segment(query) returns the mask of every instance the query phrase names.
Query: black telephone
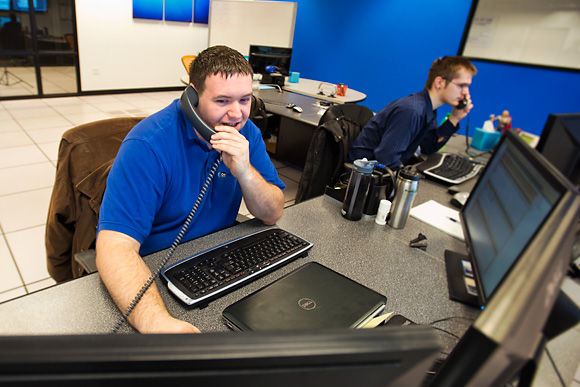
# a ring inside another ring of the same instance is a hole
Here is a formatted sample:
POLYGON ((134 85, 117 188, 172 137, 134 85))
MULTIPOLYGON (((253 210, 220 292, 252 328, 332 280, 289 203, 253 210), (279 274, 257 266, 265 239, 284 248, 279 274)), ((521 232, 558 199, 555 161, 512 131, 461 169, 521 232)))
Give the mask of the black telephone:
POLYGON ((468 103, 466 95, 458 104, 456 107, 458 109, 464 109, 467 105, 468 103))
POLYGON ((199 99, 197 91, 190 85, 185 89, 182 95, 180 101, 181 107, 187 118, 192 124, 199 134, 208 142, 210 142, 210 139, 213 134, 216 134, 216 131, 204 122, 200 117, 195 108, 198 105, 199 99))

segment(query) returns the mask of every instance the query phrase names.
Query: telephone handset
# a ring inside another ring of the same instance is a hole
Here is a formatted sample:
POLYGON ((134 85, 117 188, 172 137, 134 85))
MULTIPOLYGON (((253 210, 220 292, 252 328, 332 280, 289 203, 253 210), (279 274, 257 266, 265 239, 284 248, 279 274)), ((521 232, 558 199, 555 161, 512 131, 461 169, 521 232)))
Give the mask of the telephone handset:
POLYGON ((458 109, 464 109, 467 105, 468 103, 466 95, 458 104, 456 107, 458 109))
POLYGON ((180 104, 183 111, 187 118, 191 123, 200 135, 208 142, 210 142, 210 139, 213 134, 216 134, 216 131, 204 122, 199 115, 195 109, 198 105, 199 99, 197 91, 190 85, 185 89, 182 95, 180 100, 180 104))

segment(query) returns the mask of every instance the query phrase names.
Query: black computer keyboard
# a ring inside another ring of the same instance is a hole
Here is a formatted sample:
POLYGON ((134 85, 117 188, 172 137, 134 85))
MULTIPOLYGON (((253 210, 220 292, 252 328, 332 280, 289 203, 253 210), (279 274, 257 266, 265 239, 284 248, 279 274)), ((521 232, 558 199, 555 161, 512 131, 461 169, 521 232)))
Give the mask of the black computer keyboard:
POLYGON ((429 156, 425 166, 424 164, 421 169, 423 173, 452 184, 459 184, 477 175, 483 166, 483 165, 475 163, 461 156, 448 153, 437 153, 429 156))
POLYGON ((314 245, 310 242, 296 235, 278 228, 269 228, 228 242, 179 262, 164 270, 161 275, 168 281, 168 287, 180 300, 189 305, 203 306, 210 301, 231 291, 298 257, 307 255, 307 251, 314 245))
POLYGON ((278 101, 263 99, 262 100, 265 104, 269 104, 279 106, 287 106, 288 104, 288 102, 278 101))

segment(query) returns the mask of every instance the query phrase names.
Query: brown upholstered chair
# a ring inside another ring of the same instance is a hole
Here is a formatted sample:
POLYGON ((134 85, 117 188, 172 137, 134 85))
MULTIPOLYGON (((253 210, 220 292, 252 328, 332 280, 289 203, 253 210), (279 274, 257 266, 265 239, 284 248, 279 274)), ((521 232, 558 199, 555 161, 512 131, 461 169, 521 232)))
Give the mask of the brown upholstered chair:
POLYGON ((109 119, 80 125, 65 132, 62 137, 59 149, 55 182, 50 203, 46 228, 45 243, 47 254, 47 264, 49 273, 58 283, 66 281, 96 270, 94 262, 94 245, 99 211, 109 171, 120 146, 126 135, 142 118, 128 117, 109 119))

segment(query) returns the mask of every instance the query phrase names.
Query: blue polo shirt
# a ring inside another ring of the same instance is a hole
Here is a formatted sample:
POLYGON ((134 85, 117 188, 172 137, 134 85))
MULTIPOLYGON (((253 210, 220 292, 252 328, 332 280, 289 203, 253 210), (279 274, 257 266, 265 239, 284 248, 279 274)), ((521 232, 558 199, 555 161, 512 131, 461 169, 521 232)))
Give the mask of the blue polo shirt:
MULTIPOLYGON (((193 128, 181 110, 179 100, 175 100, 169 106, 145 119, 131 130, 123 142, 109 174, 106 189, 100 211, 98 230, 114 230, 130 236, 141 243, 140 254, 145 255, 169 247, 174 241, 198 197, 214 163, 220 157, 217 151, 208 149, 207 144, 198 138, 193 128)), ((242 197, 240 184, 222 161, 191 224, 182 241, 190 240, 232 225, 236 218, 242 197)), ((267 154, 260 130, 249 120, 240 132, 249 142, 250 163, 269 182, 281 188, 285 188, 267 154)))
POLYGON ((396 169, 402 164, 406 164, 420 145, 422 153, 429 154, 434 153, 446 143, 451 135, 460 129, 447 120, 439 127, 437 123, 437 112, 433 108, 427 89, 394 101, 390 103, 367 123, 350 148, 348 158, 350 162, 365 157, 369 160, 375 160, 392 168, 396 169), (445 139, 441 142, 437 142, 440 137, 445 139))

